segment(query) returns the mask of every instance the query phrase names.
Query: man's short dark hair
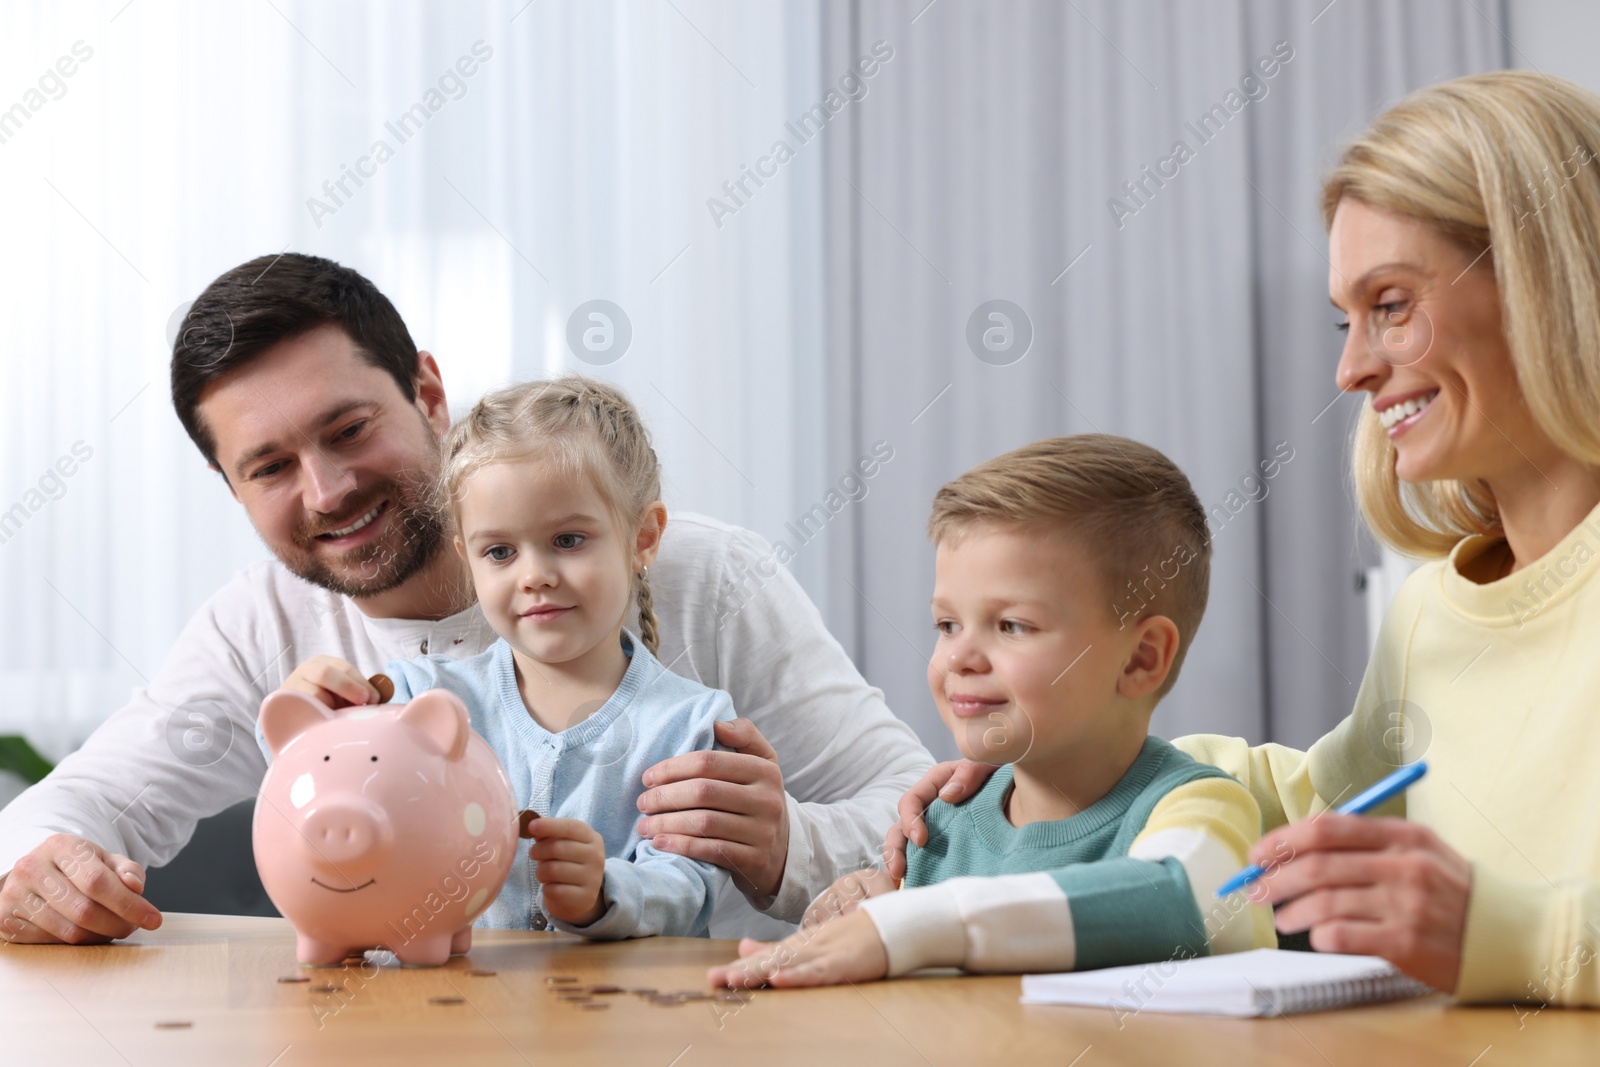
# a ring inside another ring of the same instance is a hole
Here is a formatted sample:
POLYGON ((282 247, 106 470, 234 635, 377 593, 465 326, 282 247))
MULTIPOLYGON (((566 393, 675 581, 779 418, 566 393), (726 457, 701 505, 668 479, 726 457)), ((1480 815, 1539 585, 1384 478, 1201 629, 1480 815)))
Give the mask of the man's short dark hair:
POLYGON ((258 257, 220 275, 196 299, 183 321, 173 345, 171 388, 174 407, 187 432, 210 464, 217 467, 215 437, 199 417, 199 398, 208 384, 246 365, 272 347, 332 323, 344 329, 365 362, 389 372, 408 402, 414 401, 418 351, 400 315, 390 301, 361 273, 327 259, 296 253, 258 257))

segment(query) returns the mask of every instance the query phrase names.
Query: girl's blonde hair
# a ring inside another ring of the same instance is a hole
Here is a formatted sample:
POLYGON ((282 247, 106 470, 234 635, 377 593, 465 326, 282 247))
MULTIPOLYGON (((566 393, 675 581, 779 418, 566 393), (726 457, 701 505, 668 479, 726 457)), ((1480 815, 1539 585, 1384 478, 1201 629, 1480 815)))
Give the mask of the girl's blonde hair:
MULTIPOLYGON (((1495 274, 1504 333, 1520 389, 1540 429, 1565 453, 1589 463, 1600 463, 1600 161, 1595 160, 1600 128, 1600 97, 1566 80, 1525 71, 1501 71, 1456 79, 1416 91, 1382 114, 1347 149, 1323 187, 1322 212, 1327 227, 1345 197, 1431 225, 1473 257, 1485 252, 1495 274)), ((1451 480, 1402 484, 1395 473, 1396 451, 1368 404, 1356 427, 1352 456, 1358 504, 1377 536, 1404 554, 1443 557, 1464 535, 1501 533, 1499 506, 1486 484, 1451 480)))
MULTIPOLYGON (((623 392, 605 383, 574 374, 554 379, 521 383, 486 394, 466 417, 455 423, 444 438, 439 494, 459 525, 459 502, 462 485, 471 474, 492 463, 535 455, 555 464, 567 475, 586 479, 597 487, 626 538, 638 529, 644 510, 661 498, 660 466, 640 414, 623 392)), ((640 638, 653 655, 659 648, 659 627, 647 574, 634 575, 634 592, 639 614, 640 638)))

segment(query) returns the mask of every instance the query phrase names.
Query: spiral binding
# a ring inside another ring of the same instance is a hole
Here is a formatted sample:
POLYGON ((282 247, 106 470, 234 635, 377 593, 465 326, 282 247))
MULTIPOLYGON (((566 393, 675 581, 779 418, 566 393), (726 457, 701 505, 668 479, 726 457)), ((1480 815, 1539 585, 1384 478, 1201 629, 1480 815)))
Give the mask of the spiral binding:
POLYGON ((1263 1016, 1285 1015, 1355 1006, 1422 995, 1433 992, 1430 987, 1405 975, 1392 973, 1357 979, 1293 986, 1264 990, 1252 984, 1256 1007, 1263 1016))

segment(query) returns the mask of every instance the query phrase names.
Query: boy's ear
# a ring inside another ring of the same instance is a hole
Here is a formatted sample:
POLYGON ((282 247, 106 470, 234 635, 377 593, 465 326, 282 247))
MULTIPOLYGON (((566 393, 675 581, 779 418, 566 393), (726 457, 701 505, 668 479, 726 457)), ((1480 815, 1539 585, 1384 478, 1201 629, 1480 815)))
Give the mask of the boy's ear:
POLYGON ((461 538, 458 536, 453 538, 453 544, 456 552, 463 562, 468 562, 467 553, 463 542, 461 538))
POLYGON ((636 539, 634 558, 635 566, 652 566, 658 554, 661 540, 667 521, 667 512, 663 503, 658 500, 648 505, 641 514, 636 539))
POLYGON ((1165 683, 1175 661, 1181 642, 1177 625, 1169 618, 1162 615, 1152 615, 1138 621, 1131 639, 1131 651, 1118 680, 1118 693, 1127 699, 1137 699, 1155 693, 1165 683))

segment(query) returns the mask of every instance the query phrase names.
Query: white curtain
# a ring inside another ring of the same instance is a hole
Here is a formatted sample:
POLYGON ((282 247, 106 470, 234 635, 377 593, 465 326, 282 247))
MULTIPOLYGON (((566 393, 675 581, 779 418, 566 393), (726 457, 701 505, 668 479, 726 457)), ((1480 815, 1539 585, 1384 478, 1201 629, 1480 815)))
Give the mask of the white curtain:
POLYGON ((829 172, 831 470, 844 471, 876 440, 892 441, 896 454, 866 499, 832 524, 830 626, 937 755, 955 752, 926 692, 932 555, 923 531, 932 494, 946 480, 985 458, 1043 436, 1094 431, 1127 435, 1158 446, 1183 467, 1212 516, 1214 554, 1209 609, 1178 684, 1155 716, 1156 733, 1223 732, 1305 746, 1349 712, 1367 655, 1365 604, 1355 580, 1374 554, 1349 501, 1345 446, 1358 399, 1338 396, 1332 378, 1340 347, 1327 297, 1326 243, 1317 209, 1317 185, 1341 146, 1386 104, 1420 85, 1506 64, 1499 5, 1446 2, 1085 0, 1019 3, 838 0, 826 6, 826 72, 840 72, 880 40, 896 53, 867 100, 842 115, 829 172), (994 353, 968 342, 971 321, 1005 330, 982 309, 1002 299, 1014 329, 1031 328, 1031 345, 994 353))
POLYGON ((1407 88, 1505 63, 1499 5, 1433 0, 985 3, 970 0, 435 4, 110 0, 95 4, 9 3, 0 11, 0 186, 8 206, 0 278, 11 414, 0 430, 0 730, 25 732, 50 755, 64 754, 156 669, 187 616, 237 569, 264 554, 244 516, 183 435, 167 400, 168 322, 213 276, 251 256, 294 249, 328 256, 365 272, 396 302, 419 344, 439 356, 456 410, 504 380, 575 368, 618 380, 638 400, 658 437, 673 507, 703 510, 788 544, 793 568, 868 677, 937 752, 951 751, 923 683, 931 559, 921 528, 935 487, 985 456, 1047 434, 1096 429, 1139 437, 1165 449, 1189 471, 1205 504, 1223 508, 1207 621, 1157 731, 1222 730, 1304 744, 1347 711, 1366 653, 1356 573, 1372 559, 1344 491, 1344 445, 1354 401, 1333 396, 1336 353, 1315 187, 1341 141, 1407 88), (965 340, 972 313, 992 299, 1022 307, 1034 334, 1025 358, 979 360, 965 340), (575 357, 566 338, 573 313, 596 299, 621 307, 632 333, 627 352, 575 357), (1294 51, 1253 89, 1242 78, 1282 40, 1294 51), (1259 475, 1282 441, 1294 455, 1268 483, 1259 475), (1168 164, 1180 138, 1193 158, 1168 164), (1210 137, 1186 132, 1211 114, 1210 137))
MULTIPOLYGON (((799 153, 727 215, 706 206, 766 153, 785 121, 818 98, 821 14, 813 3, 361 3, 109 1, 102 4, 9 3, 0 9, 0 68, 8 72, 0 112, 0 189, 8 206, 0 278, 5 310, 3 367, 12 400, 0 446, 0 733, 23 732, 52 757, 68 752, 157 668, 187 617, 238 569, 265 554, 243 514, 182 432, 168 401, 168 320, 218 273, 254 256, 292 249, 330 257, 364 272, 395 302, 419 345, 438 355, 455 411, 501 382, 573 369, 608 377, 628 388, 654 430, 667 475, 669 507, 701 510, 775 537, 814 492, 824 465, 821 146, 799 153), (568 318, 594 299, 620 306, 632 330, 628 349, 575 356, 567 341, 568 318)), ((793 562, 802 580, 820 594, 827 558, 820 547, 793 562)))

